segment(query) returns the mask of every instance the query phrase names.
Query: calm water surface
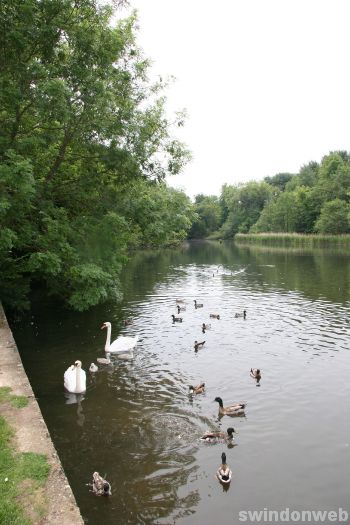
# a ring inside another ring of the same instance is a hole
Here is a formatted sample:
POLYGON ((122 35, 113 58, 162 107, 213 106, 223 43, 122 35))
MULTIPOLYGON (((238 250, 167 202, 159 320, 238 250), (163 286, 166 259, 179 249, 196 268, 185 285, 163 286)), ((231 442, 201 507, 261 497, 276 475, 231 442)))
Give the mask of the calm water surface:
POLYGON ((122 276, 125 298, 123 304, 103 306, 83 314, 68 312, 38 300, 27 317, 10 321, 27 372, 86 523, 91 524, 153 524, 210 525, 219 521, 222 525, 238 524, 240 510, 276 510, 349 509, 350 437, 349 407, 350 391, 349 316, 350 260, 348 256, 325 251, 309 252, 267 251, 262 249, 237 247, 230 243, 191 243, 178 250, 137 253, 122 276), (89 364, 104 354, 105 332, 99 329, 104 321, 112 322, 112 340, 120 334, 139 335, 140 339, 133 360, 116 360, 113 366, 101 367, 95 376, 88 372, 89 364), (80 401, 63 393, 63 373, 75 359, 81 359, 89 377, 87 391, 80 401), (232 425, 239 431, 233 448, 223 444, 209 445, 198 440, 206 429, 225 429, 232 425), (112 483, 113 496, 109 499, 93 497, 86 485, 96 469, 112 483), (215 396, 221 396, 225 404, 243 400, 248 402, 246 417, 219 419, 215 396), (214 476, 224 450, 233 472, 233 481, 225 491, 214 476), (172 324, 171 314, 177 314, 175 299, 187 301, 182 324, 172 324), (206 382, 206 393, 192 398, 188 395, 188 385, 206 382), (259 388, 249 374, 251 366, 263 370, 259 388), (196 353, 193 348, 194 340, 204 340, 206 345, 196 353), (211 329, 202 335, 202 322, 211 323, 211 329), (247 309, 247 320, 235 317, 243 309, 247 309), (200 309, 194 309, 194 298, 205 305, 200 309), (220 313, 220 320, 209 319, 209 313, 220 313), (124 327, 122 321, 132 317, 133 325, 124 327))

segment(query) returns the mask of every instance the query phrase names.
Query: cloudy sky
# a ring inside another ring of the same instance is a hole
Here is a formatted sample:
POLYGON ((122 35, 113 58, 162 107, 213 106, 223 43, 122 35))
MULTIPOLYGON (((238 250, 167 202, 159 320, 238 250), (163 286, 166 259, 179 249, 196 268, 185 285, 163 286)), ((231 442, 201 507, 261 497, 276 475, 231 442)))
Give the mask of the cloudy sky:
POLYGON ((139 18, 139 44, 153 61, 152 74, 161 76, 174 75, 177 82, 167 91, 169 112, 187 108, 188 119, 178 138, 186 142, 194 157, 181 176, 172 177, 168 183, 184 190, 192 197, 198 193, 219 195, 222 185, 262 179, 280 172, 298 172, 301 166, 312 160, 318 161, 331 150, 350 149, 350 0, 219 0, 215 2, 206 0, 131 0, 132 7, 137 9, 139 18))

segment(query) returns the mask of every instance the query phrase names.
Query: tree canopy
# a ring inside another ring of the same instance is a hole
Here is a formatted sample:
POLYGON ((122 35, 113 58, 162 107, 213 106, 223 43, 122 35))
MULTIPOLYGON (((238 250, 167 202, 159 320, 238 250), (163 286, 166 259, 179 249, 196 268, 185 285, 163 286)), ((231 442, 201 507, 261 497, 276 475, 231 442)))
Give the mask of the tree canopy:
POLYGON ((0 150, 0 292, 3 303, 19 308, 28 306, 29 290, 38 283, 76 309, 82 310, 112 297, 120 297, 119 274, 131 246, 174 243, 185 237, 191 223, 192 211, 189 199, 181 192, 168 188, 164 181, 166 175, 179 173, 189 158, 189 152, 173 135, 173 130, 184 122, 181 113, 172 123, 167 119, 164 109, 163 83, 152 84, 147 77, 149 63, 136 44, 136 14, 114 23, 112 6, 92 0, 3 0, 1 10, 0 116, 1 121, 0 150))

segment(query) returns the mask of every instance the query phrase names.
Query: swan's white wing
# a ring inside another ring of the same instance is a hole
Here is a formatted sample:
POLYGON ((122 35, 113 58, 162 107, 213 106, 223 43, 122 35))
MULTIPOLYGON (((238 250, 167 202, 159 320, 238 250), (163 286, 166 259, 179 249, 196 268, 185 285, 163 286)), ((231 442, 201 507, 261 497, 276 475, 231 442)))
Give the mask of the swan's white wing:
POLYGON ((75 392, 76 384, 76 378, 75 367, 71 366, 65 371, 64 376, 64 387, 70 392, 75 392))
POLYGON ((86 390, 86 372, 82 369, 80 369, 80 378, 81 392, 87 391, 86 390))
POLYGON ((86 372, 82 369, 79 370, 80 378, 80 387, 79 392, 77 392, 77 385, 76 376, 77 370, 73 365, 66 370, 64 374, 64 387, 70 392, 75 393, 83 393, 86 389, 86 372))
POLYGON ((108 350, 108 352, 113 353, 123 353, 132 350, 136 345, 138 340, 138 336, 133 337, 127 336, 120 336, 111 344, 108 350))

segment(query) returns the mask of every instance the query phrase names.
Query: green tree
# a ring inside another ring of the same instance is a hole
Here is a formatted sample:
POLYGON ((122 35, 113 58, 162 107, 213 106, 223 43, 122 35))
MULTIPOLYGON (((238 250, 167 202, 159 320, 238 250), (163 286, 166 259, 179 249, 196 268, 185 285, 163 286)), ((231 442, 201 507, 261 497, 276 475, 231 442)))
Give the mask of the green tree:
MULTIPOLYGON (((137 220, 130 218, 121 204, 138 181, 160 186, 159 192, 167 196, 169 203, 172 192, 164 189, 165 175, 178 173, 189 157, 188 151, 172 134, 173 126, 182 125, 182 114, 171 124, 166 117, 164 110, 163 83, 151 84, 147 77, 149 64, 137 47, 135 35, 136 15, 112 24, 112 7, 89 0, 76 1, 70 0, 3 0, 0 16, 1 25, 0 40, 2 51, 0 67, 0 155, 2 162, 0 177, 0 293, 4 303, 25 307, 30 287, 38 283, 79 311, 112 297, 121 297, 118 276, 125 261, 129 245, 135 240, 137 220)), ((177 232, 168 214, 162 229, 175 232, 173 237, 180 239, 189 226, 186 221, 177 232)), ((144 222, 142 236, 154 235, 144 222)))
POLYGON ((194 210, 197 215, 196 219, 193 223, 188 235, 191 238, 203 238, 216 231, 220 227, 222 219, 222 212, 220 203, 218 197, 214 196, 207 196, 200 194, 195 196, 194 210))
POLYGON ((221 201, 224 208, 226 208, 226 219, 221 228, 221 232, 223 236, 228 238, 233 236, 238 232, 243 233, 247 233, 250 229, 257 221, 264 207, 273 197, 277 190, 265 182, 257 182, 253 181, 243 185, 231 186, 224 186, 222 192, 221 201))
POLYGON ((341 199, 334 199, 334 200, 326 202, 322 208, 320 215, 315 225, 315 231, 326 234, 333 234, 350 233, 350 205, 341 199))

